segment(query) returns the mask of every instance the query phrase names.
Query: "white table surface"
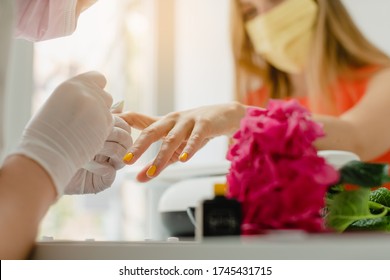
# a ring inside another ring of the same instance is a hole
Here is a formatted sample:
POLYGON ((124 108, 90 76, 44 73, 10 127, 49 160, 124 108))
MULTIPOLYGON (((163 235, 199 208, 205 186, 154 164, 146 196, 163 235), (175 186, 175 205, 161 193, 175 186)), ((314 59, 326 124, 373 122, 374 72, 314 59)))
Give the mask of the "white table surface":
POLYGON ((79 260, 83 259, 120 260, 124 259, 133 260, 151 260, 155 259, 168 260, 203 260, 210 260, 214 259, 223 260, 245 259, 274 260, 313 259, 315 260, 372 259, 390 260, 390 233, 355 233, 333 234, 308 234, 297 232, 279 232, 271 234, 248 238, 212 238, 206 239, 201 242, 195 241, 161 242, 148 241, 144 242, 116 241, 107 242, 101 241, 53 241, 37 242, 31 255, 31 259, 68 259, 79 260))

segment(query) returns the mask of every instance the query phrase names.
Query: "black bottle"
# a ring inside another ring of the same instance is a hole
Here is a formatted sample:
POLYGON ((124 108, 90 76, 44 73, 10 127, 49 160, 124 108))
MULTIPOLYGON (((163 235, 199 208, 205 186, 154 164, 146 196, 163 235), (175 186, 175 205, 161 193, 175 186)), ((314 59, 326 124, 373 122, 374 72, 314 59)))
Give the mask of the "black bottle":
POLYGON ((240 229, 241 225, 241 205, 236 199, 229 199, 225 197, 226 188, 226 184, 214 184, 214 198, 210 200, 206 200, 202 201, 196 210, 196 219, 197 223, 196 232, 196 237, 199 241, 202 237, 213 236, 219 236, 240 235, 241 231, 240 229))

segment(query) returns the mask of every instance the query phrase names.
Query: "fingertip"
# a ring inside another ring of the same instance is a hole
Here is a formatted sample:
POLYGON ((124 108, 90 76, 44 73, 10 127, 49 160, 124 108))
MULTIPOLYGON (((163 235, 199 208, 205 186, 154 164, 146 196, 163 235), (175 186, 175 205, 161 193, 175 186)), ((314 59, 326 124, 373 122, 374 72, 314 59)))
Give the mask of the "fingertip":
POLYGON ((91 72, 87 72, 83 74, 80 74, 85 77, 93 80, 100 88, 104 89, 107 83, 107 80, 105 76, 99 72, 95 71, 89 71, 91 72))
POLYGON ((187 152, 183 152, 179 157, 179 161, 182 162, 186 162, 188 160, 188 156, 189 156, 187 152))
POLYGON ((97 85, 103 89, 105 88, 107 84, 107 80, 105 76, 99 73, 97 73, 95 81, 97 85))
POLYGON ((128 164, 132 164, 132 162, 131 162, 134 157, 134 154, 130 152, 128 153, 124 156, 122 160, 123 160, 124 163, 130 165, 128 164))
POLYGON ((131 116, 132 112, 123 112, 116 114, 119 118, 120 118, 127 124, 132 127, 133 127, 134 123, 131 116))
POLYGON ((156 173, 157 167, 156 165, 151 165, 146 172, 146 175, 150 178, 154 178, 154 177, 156 173))
POLYGON ((151 177, 150 179, 147 175, 146 177, 146 172, 142 172, 138 174, 136 178, 137 181, 141 183, 145 183, 151 180, 151 177))

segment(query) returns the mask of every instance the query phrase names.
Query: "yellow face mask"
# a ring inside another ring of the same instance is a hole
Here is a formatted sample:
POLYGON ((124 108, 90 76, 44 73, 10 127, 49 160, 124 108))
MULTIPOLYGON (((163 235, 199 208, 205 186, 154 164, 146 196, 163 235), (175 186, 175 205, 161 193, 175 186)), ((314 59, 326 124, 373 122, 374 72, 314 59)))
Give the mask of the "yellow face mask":
POLYGON ((287 0, 268 12, 253 19, 247 22, 246 29, 250 39, 257 53, 275 67, 287 73, 300 73, 305 66, 312 40, 314 25, 317 15, 318 8, 316 3, 312 0, 287 0))

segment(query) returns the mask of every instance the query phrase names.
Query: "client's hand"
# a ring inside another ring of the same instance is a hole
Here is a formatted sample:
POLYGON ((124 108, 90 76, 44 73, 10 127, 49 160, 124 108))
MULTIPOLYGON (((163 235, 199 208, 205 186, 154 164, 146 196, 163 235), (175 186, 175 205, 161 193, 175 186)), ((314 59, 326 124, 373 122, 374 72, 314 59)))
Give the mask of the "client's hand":
POLYGON ((153 162, 150 163, 138 174, 137 179, 141 182, 145 182, 159 175, 162 170, 170 164, 179 160, 183 162, 188 160, 211 139, 218 136, 224 135, 231 136, 239 127, 241 118, 245 116, 246 107, 236 102, 226 104, 207 106, 197 108, 185 111, 172 113, 160 118, 155 118, 132 112, 124 113, 120 115, 130 126, 143 131, 130 149, 128 154, 124 158, 124 163, 131 164, 136 162, 139 158, 148 148, 153 143, 161 139, 163 140, 160 150, 153 162))

